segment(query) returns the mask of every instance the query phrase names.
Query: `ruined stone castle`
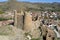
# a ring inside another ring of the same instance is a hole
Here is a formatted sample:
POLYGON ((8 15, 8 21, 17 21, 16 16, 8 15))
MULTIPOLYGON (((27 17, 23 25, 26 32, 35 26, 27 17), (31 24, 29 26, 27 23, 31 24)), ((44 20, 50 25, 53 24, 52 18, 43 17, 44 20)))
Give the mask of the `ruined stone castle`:
MULTIPOLYGON (((57 39, 56 34, 53 30, 46 25, 48 23, 43 23, 45 22, 40 20, 44 19, 44 13, 43 15, 39 14, 41 15, 35 14, 33 14, 33 13, 29 11, 30 12, 24 11, 26 12, 21 11, 20 13, 17 13, 16 9, 14 12, 14 26, 23 30, 27 33, 28 33, 33 36, 31 37, 33 38, 37 38, 42 37, 42 40, 56 40, 57 39), (42 19, 42 17, 43 17, 43 18, 42 19)), ((50 18, 48 16, 47 14, 47 18, 50 18)))

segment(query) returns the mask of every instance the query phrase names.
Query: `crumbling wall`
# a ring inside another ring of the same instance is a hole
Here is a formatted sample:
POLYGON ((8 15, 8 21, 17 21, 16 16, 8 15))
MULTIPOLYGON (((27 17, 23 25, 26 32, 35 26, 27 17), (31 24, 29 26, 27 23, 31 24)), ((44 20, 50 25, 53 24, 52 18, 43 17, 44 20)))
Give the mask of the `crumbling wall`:
POLYGON ((24 30, 28 32, 31 32, 31 30, 33 26, 32 19, 32 17, 29 12, 25 12, 25 16, 24 23, 24 30))
POLYGON ((23 29, 23 15, 18 15, 17 18, 17 27, 21 29, 23 29))
POLYGON ((18 28, 23 29, 23 14, 21 13, 17 13, 16 9, 14 12, 14 26, 18 28))
MULTIPOLYGON (((36 20, 33 21, 32 18, 33 20, 32 16, 33 17, 31 14, 33 13, 29 12, 25 12, 25 16, 24 23, 24 29, 25 31, 30 33, 32 36, 32 38, 36 38, 40 37, 40 32, 38 28, 40 24, 39 25, 39 20, 34 21, 36 20)), ((35 18, 34 17, 34 19, 35 19, 35 18)), ((37 17, 37 19, 38 19, 38 18, 37 17)))

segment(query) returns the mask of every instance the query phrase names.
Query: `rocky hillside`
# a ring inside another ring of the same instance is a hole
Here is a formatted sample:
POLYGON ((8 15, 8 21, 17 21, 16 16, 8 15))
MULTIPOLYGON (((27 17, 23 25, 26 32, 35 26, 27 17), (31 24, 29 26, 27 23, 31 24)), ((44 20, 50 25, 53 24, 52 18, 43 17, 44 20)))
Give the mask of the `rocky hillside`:
POLYGON ((6 2, 0 3, 0 9, 5 11, 8 10, 14 9, 21 10, 21 9, 24 10, 32 10, 37 11, 38 10, 39 11, 46 10, 50 10, 53 11, 51 10, 56 11, 60 11, 60 7, 59 9, 60 5, 60 3, 55 3, 57 2, 51 3, 36 3, 24 2, 20 2, 14 1, 16 2, 12 1, 8 1, 10 2, 6 2))
POLYGON ((25 40, 24 31, 21 30, 16 28, 17 27, 9 26, 11 25, 8 25, 0 27, 0 31, 1 29, 0 34, 0 40, 21 40, 19 39, 24 40, 25 40))

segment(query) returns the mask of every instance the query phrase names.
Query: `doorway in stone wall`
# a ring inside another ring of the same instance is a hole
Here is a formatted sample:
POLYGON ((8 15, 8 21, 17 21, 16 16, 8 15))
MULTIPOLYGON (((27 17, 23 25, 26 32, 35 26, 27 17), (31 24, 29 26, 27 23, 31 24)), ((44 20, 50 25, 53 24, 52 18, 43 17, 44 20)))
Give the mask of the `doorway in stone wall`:
POLYGON ((43 40, 46 40, 46 36, 43 36, 43 40))

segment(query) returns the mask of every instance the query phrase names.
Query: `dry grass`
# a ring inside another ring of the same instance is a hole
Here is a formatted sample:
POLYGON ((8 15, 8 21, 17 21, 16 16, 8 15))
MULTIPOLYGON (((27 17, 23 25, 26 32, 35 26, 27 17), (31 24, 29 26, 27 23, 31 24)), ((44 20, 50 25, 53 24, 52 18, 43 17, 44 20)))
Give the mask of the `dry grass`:
POLYGON ((0 27, 0 35, 8 35, 13 33, 12 28, 12 26, 11 28, 8 24, 7 26, 4 26, 0 27))

